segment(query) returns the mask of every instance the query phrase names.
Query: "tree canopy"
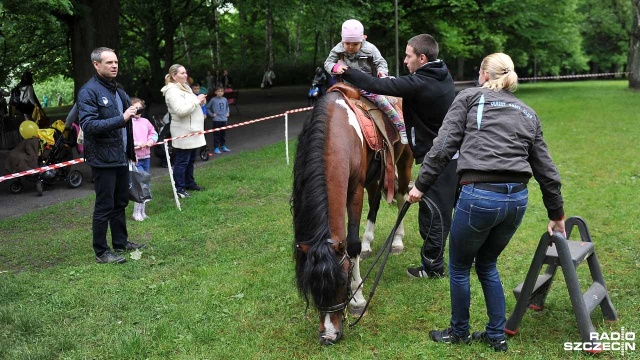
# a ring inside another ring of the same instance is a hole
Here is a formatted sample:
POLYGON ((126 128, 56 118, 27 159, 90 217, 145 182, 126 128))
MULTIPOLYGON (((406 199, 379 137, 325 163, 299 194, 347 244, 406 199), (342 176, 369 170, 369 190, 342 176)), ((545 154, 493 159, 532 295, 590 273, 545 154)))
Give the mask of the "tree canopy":
POLYGON ((440 54, 458 80, 470 79, 483 56, 499 50, 511 55, 521 76, 566 74, 605 71, 623 71, 631 61, 634 37, 630 37, 638 0, 419 0, 398 0, 399 32, 399 59, 395 59, 394 3, 390 1, 300 0, 101 0, 34 0, 28 1, 6 0, 0 3, 0 47, 0 88, 17 82, 23 70, 32 70, 37 82, 60 74, 73 78, 77 90, 94 72, 89 60, 91 49, 100 46, 115 48, 121 64, 119 79, 134 95, 142 86, 162 87, 167 67, 175 63, 183 64, 196 80, 202 80, 208 71, 230 70, 236 87, 257 86, 266 66, 273 66, 280 84, 300 84, 309 82, 315 67, 323 63, 330 49, 340 41, 340 26, 345 19, 356 18, 363 23, 369 40, 378 47, 393 69, 403 58, 406 41, 414 35, 425 32, 434 35, 440 45, 440 54))

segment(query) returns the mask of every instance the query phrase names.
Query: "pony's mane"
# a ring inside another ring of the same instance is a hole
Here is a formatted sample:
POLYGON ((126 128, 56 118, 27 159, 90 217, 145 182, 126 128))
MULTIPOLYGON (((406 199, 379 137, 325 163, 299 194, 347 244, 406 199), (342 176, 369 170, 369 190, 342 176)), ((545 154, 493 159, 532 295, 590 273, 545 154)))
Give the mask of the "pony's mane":
POLYGON ((310 117, 307 118, 298 139, 297 147, 293 170, 293 190, 291 200, 291 206, 294 222, 295 243, 302 242, 312 245, 319 241, 327 240, 330 236, 328 221, 328 203, 325 168, 325 151, 328 114, 327 107, 327 100, 328 96, 324 96, 316 103, 310 117))
POLYGON ((329 216, 326 174, 325 151, 327 136, 327 128, 329 113, 328 108, 338 95, 334 93, 328 93, 317 101, 310 117, 306 120, 298 139, 296 154, 293 170, 293 189, 291 199, 291 211, 293 216, 294 234, 295 239, 293 252, 296 263, 297 287, 308 302, 307 294, 311 291, 316 305, 325 305, 334 299, 329 297, 343 281, 337 274, 326 274, 326 271, 339 271, 334 252, 326 242, 331 236, 329 225, 329 216), (305 243, 311 247, 307 255, 295 248, 296 243, 305 243), (332 280, 326 281, 324 286, 320 286, 315 282, 327 277, 332 280))

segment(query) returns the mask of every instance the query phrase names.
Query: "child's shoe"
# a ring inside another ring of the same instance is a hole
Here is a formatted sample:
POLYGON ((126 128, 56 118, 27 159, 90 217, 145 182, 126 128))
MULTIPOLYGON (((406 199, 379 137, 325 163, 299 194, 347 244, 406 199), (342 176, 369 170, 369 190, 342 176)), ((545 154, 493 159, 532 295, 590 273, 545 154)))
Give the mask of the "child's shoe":
POLYGON ((214 154, 221 154, 221 152, 219 148, 215 148, 214 150, 214 154))
POLYGON ((408 139, 406 133, 406 131, 399 131, 401 140, 400 138, 402 144, 408 144, 408 139))
POLYGON ((226 147, 227 146, 222 146, 221 150, 224 152, 230 152, 231 150, 226 147))

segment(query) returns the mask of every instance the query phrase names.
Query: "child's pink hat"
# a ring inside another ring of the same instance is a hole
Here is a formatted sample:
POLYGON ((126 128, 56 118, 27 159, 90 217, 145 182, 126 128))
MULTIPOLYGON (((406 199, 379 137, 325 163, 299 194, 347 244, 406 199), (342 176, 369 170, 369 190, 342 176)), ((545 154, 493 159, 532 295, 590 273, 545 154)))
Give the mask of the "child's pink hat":
POLYGON ((346 21, 342 24, 342 42, 362 42, 364 39, 364 28, 361 22, 355 19, 351 19, 346 21))

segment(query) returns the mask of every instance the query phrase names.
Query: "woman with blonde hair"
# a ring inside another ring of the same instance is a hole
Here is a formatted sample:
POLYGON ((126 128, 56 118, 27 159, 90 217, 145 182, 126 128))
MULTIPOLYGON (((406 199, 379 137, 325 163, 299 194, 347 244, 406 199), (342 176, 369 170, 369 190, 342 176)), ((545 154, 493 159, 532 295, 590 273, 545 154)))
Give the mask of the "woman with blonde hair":
POLYGON ((204 190, 194 180, 194 165, 197 155, 197 150, 206 144, 204 133, 204 116, 201 108, 206 102, 206 95, 202 94, 198 95, 193 93, 188 82, 188 75, 186 69, 181 64, 174 64, 169 69, 168 73, 165 77, 165 85, 161 90, 164 96, 168 111, 171 116, 171 137, 177 137, 192 134, 201 133, 172 141, 175 155, 173 172, 178 196, 182 198, 191 197, 187 190, 199 191, 204 190))
POLYGON ((505 297, 496 265, 498 257, 505 248, 521 223, 528 204, 527 182, 533 175, 540 186, 544 205, 547 210, 549 221, 546 230, 551 234, 555 231, 565 234, 564 214, 559 173, 551 158, 542 135, 541 123, 535 111, 513 95, 518 80, 511 57, 502 53, 494 53, 484 58, 479 69, 479 87, 462 90, 450 107, 431 149, 424 158, 415 186, 409 193, 409 202, 419 201, 454 155, 459 152, 457 171, 462 189, 455 211, 450 232, 449 267, 451 306, 450 328, 442 330, 432 330, 429 334, 433 341, 447 343, 469 343, 472 339, 487 343, 496 351, 507 351, 505 332, 506 314, 505 297), (482 332, 469 333, 470 286, 468 277, 475 258, 476 273, 482 286, 489 321, 482 332))

